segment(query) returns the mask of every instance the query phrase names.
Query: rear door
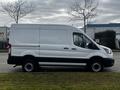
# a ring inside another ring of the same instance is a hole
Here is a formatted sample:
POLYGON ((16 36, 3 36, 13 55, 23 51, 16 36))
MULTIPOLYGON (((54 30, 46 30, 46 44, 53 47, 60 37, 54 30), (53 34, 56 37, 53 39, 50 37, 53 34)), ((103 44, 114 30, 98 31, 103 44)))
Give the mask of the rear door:
POLYGON ((38 28, 34 28, 30 27, 32 28, 26 27, 18 27, 20 28, 15 27, 15 28, 12 32, 13 38, 11 42, 12 44, 12 53, 14 56, 27 55, 32 55, 36 57, 39 57, 39 51, 40 47, 39 46, 39 29, 38 28))

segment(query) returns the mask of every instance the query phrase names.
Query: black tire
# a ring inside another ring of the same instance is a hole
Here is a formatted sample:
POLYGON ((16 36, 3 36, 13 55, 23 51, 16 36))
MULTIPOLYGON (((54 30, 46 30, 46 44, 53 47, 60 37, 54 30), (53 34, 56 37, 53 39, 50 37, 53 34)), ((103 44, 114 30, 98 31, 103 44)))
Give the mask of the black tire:
POLYGON ((99 72, 103 71, 104 67, 102 63, 97 61, 90 63, 87 65, 88 70, 89 70, 93 72, 99 72))
POLYGON ((38 63, 30 60, 26 60, 23 64, 22 66, 22 70, 25 72, 34 72, 38 71, 39 65, 38 63))

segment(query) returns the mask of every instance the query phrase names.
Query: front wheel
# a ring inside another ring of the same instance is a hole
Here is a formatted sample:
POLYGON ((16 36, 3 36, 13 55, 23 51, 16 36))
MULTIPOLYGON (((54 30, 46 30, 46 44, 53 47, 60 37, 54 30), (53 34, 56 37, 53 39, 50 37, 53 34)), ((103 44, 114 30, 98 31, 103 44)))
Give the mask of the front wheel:
POLYGON ((94 62, 89 64, 88 65, 88 69, 93 72, 99 72, 103 70, 104 68, 103 64, 100 62, 94 62))
POLYGON ((33 72, 38 70, 38 64, 32 61, 28 61, 24 62, 24 64, 22 66, 23 71, 28 72, 33 72))

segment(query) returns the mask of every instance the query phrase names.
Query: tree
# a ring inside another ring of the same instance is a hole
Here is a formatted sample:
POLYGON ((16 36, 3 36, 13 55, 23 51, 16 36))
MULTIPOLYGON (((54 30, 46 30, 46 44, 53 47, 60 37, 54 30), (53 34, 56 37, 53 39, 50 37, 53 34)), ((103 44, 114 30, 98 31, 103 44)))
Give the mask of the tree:
POLYGON ((71 4, 73 5, 70 5, 70 9, 68 10, 68 14, 71 16, 72 20, 83 20, 84 24, 84 31, 86 34, 86 28, 88 21, 90 18, 94 18, 96 15, 96 11, 98 4, 99 3, 94 0, 76 0, 76 1, 71 4))
POLYGON ((2 11, 8 14, 11 18, 15 20, 15 21, 18 25, 19 19, 21 19, 22 18, 33 11, 34 11, 34 7, 32 3, 28 3, 27 1, 23 0, 17 0, 14 2, 9 2, 5 4, 2 4, 2 8, 3 10, 2 11))

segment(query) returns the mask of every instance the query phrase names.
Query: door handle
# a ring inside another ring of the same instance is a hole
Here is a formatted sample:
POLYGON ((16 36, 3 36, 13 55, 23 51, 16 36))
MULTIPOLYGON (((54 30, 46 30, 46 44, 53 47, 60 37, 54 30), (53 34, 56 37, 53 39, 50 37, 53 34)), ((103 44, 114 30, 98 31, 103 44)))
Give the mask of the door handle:
POLYGON ((72 50, 78 50, 76 48, 72 48, 72 50))
POLYGON ((68 50, 69 48, 68 47, 64 47, 64 49, 68 50))

